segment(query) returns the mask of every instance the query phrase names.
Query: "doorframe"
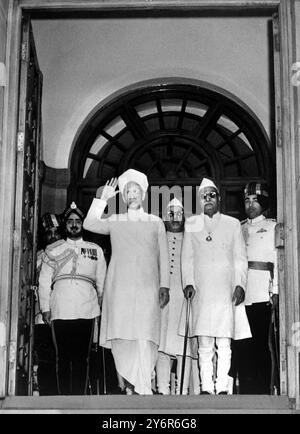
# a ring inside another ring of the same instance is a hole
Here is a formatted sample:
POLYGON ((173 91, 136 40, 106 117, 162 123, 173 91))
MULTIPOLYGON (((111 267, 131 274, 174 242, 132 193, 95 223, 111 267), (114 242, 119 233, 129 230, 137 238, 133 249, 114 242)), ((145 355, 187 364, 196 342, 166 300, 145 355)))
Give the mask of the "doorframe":
POLYGON ((215 10, 230 11, 250 10, 255 11, 262 9, 270 10, 270 19, 272 12, 278 12, 280 32, 279 37, 280 51, 276 72, 279 82, 279 104, 277 108, 277 143, 276 147, 277 171, 277 196, 279 197, 277 214, 279 223, 283 223, 284 255, 280 255, 280 279, 282 283, 282 292, 285 296, 279 313, 285 329, 285 335, 282 340, 281 366, 282 370, 283 390, 295 404, 295 408, 300 409, 299 383, 300 347, 295 345, 295 335, 293 327, 300 322, 299 299, 299 265, 298 230, 300 230, 300 222, 297 210, 300 205, 299 165, 300 166, 299 154, 296 148, 298 138, 296 125, 299 124, 299 109, 297 103, 299 88, 295 89, 291 82, 291 69, 296 60, 296 35, 295 2, 300 0, 193 0, 104 0, 98 1, 84 0, 9 0, 6 65, 7 71, 7 84, 5 91, 3 126, 3 170, 0 176, 1 183, 0 190, 2 202, 6 206, 0 209, 0 238, 3 253, 0 265, 0 323, 4 325, 0 342, 0 397, 6 396, 8 389, 7 379, 9 359, 13 356, 14 348, 8 349, 11 299, 7 288, 11 288, 14 227, 13 229, 15 201, 15 163, 16 155, 19 67, 21 31, 21 18, 24 11, 41 11, 45 12, 62 11, 119 11, 119 12, 140 10, 147 11, 211 11, 215 10))

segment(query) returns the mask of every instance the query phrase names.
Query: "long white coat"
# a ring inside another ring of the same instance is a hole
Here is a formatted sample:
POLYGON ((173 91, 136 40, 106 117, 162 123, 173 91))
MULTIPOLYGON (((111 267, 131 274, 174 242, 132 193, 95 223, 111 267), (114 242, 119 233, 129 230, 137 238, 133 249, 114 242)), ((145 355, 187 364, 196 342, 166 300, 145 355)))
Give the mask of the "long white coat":
POLYGON ((160 320, 159 287, 169 287, 169 266, 167 239, 164 224, 158 217, 149 215, 141 209, 139 213, 128 213, 115 215, 102 219, 102 215, 107 203, 100 199, 94 199, 84 223, 85 229, 96 233, 110 235, 112 254, 106 279, 103 300, 101 326, 100 344, 110 348, 112 339, 139 340, 147 340, 159 345, 160 333, 160 320))
MULTIPOLYGON (((181 254, 183 237, 183 233, 177 233, 167 232, 167 236, 169 248, 169 257, 170 263, 169 267, 170 271, 170 299, 168 305, 161 311, 161 334, 159 350, 160 351, 172 356, 183 355, 184 341, 184 337, 179 334, 180 321, 182 313, 182 309, 186 303, 183 292, 181 270, 181 254)), ((197 343, 196 338, 188 339, 187 351, 187 355, 197 358, 197 343)))
POLYGON ((218 213, 211 219, 203 214, 189 218, 186 223, 182 252, 182 273, 184 286, 193 285, 196 291, 191 307, 191 336, 202 336, 236 338, 240 339, 251 336, 248 322, 246 316, 244 306, 237 308, 238 330, 235 330, 235 308, 232 301, 234 289, 238 285, 246 290, 247 276, 247 261, 246 250, 240 223, 237 219, 218 213), (206 240, 210 232, 211 241, 206 240))

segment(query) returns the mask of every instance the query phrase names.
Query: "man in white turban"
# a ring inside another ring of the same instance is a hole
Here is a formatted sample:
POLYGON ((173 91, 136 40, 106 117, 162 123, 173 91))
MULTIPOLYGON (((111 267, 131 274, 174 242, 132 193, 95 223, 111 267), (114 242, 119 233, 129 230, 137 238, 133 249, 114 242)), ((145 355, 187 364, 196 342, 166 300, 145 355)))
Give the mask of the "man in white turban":
POLYGON ((244 239, 242 234, 240 222, 236 219, 219 212, 220 200, 219 188, 211 180, 204 178, 199 189, 199 197, 201 214, 190 218, 186 221, 182 255, 182 265, 183 285, 186 297, 192 299, 191 308, 192 318, 190 328, 191 336, 198 336, 200 373, 203 394, 228 394, 228 374, 231 362, 231 340, 238 334, 239 338, 249 336, 250 332, 244 306, 243 308, 244 332, 240 328, 240 324, 236 324, 234 305, 239 305, 244 301, 247 276, 247 259, 244 239), (213 361, 216 351, 217 355, 217 369, 215 373, 213 361))
POLYGON ((112 250, 112 254, 107 275, 104 292, 101 323, 100 345, 111 348, 117 371, 124 379, 126 387, 126 393, 152 394, 151 383, 157 358, 160 333, 160 310, 169 302, 169 267, 167 239, 164 224, 160 218, 146 213, 143 209, 142 202, 145 197, 148 186, 147 178, 144 174, 133 169, 129 169, 120 176, 118 180, 114 179, 106 183, 99 199, 99 188, 84 222, 85 229, 96 233, 110 235, 112 250), (102 215, 109 200, 115 197, 117 193, 116 188, 117 184, 128 209, 125 214, 113 215, 104 219, 102 215))

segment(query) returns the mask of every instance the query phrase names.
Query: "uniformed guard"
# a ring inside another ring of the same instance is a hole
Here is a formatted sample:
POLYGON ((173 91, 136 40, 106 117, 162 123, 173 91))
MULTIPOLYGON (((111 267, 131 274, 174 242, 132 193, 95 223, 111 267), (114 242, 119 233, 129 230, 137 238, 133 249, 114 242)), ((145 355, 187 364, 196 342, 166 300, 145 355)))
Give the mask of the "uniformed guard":
MULTIPOLYGON (((53 343, 51 330, 48 325, 44 323, 40 306, 39 295, 38 289, 35 293, 36 297, 34 323, 34 371, 37 375, 36 382, 34 382, 34 394, 45 395, 57 395, 55 360, 55 349, 53 343)), ((45 247, 61 239, 61 221, 60 216, 52 213, 46 213, 41 217, 40 234, 38 242, 40 248, 37 253, 37 271, 36 276, 38 284, 39 275, 45 254, 45 247)))
POLYGON ((82 240, 82 227, 84 214, 73 201, 70 206, 65 212, 63 217, 64 221, 66 240, 61 240, 47 247, 39 278, 39 291, 41 308, 44 322, 52 326, 53 336, 56 349, 58 392, 65 395, 71 394, 82 395, 86 393, 88 376, 88 362, 93 333, 94 321, 100 314, 100 307, 106 270, 106 264, 102 250, 98 245, 82 240))
POLYGON ((220 193, 218 188, 212 180, 204 178, 199 189, 200 215, 193 216, 186 220, 184 239, 182 250, 182 273, 185 296, 192 299, 191 306, 192 319, 190 330, 190 335, 198 337, 200 373, 202 387, 201 394, 228 394, 228 375, 231 363, 231 339, 240 339, 251 335, 243 303, 245 296, 245 292, 247 277, 247 261, 245 244, 241 230, 240 222, 235 218, 219 213, 220 193), (217 358, 217 367, 215 371, 213 360, 216 352, 217 358))
POLYGON ((278 371, 278 335, 273 333, 277 328, 278 324, 274 315, 278 308, 278 299, 277 254, 275 246, 275 233, 276 221, 265 217, 265 213, 269 207, 269 189, 265 183, 249 182, 244 189, 244 199, 245 211, 248 218, 242 222, 242 231, 246 244, 248 263, 248 279, 245 303, 253 338, 239 343, 236 349, 235 361, 239 383, 239 394, 266 394, 275 393, 272 389, 276 386, 278 391, 279 384, 278 371))
MULTIPOLYGON (((183 353, 184 345, 184 337, 179 335, 179 326, 182 308, 185 303, 182 284, 181 267, 181 255, 184 226, 184 211, 182 203, 175 197, 167 206, 167 217, 165 223, 167 234, 169 250, 170 290, 170 300, 166 308, 161 311, 161 330, 159 352, 156 367, 158 393, 166 395, 173 394, 180 394, 180 389, 183 353), (175 391, 171 386, 171 369, 173 363, 176 363, 176 372, 175 391)), ((197 338, 190 338, 188 342, 182 394, 193 393, 189 390, 191 373, 194 373, 193 383, 193 388, 197 395, 200 393, 200 384, 198 364, 197 343, 197 338)))

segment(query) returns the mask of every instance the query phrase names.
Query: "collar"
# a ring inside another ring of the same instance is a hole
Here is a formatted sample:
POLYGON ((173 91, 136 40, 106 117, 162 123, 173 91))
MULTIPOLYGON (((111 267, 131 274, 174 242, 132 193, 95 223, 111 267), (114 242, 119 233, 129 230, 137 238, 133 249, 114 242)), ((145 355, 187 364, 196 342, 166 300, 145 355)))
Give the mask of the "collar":
POLYGON ((173 237, 173 238, 175 237, 179 239, 182 237, 183 237, 184 233, 183 231, 179 232, 166 231, 168 237, 173 237))
POLYGON ((266 218, 262 213, 261 215, 252 220, 248 218, 247 220, 248 224, 253 225, 254 225, 263 221, 267 219, 266 218))
POLYGON ((77 244, 79 244, 83 242, 83 238, 79 238, 78 240, 73 240, 69 238, 68 239, 67 237, 66 242, 69 244, 73 246, 77 246, 77 244))
POLYGON ((142 207, 137 210, 132 209, 128 209, 127 212, 129 220, 134 220, 132 221, 140 220, 144 214, 144 211, 142 207))

